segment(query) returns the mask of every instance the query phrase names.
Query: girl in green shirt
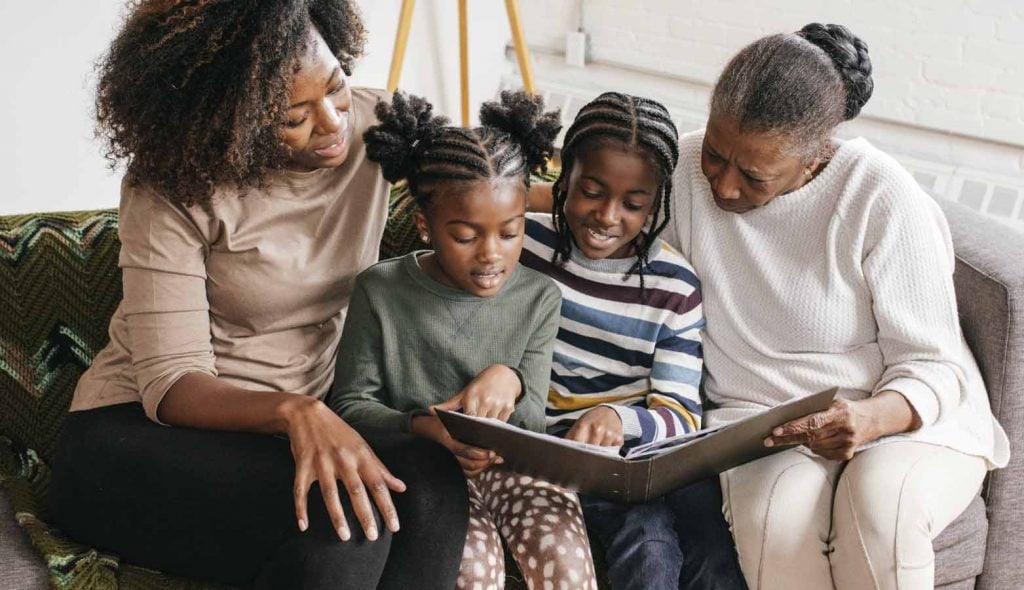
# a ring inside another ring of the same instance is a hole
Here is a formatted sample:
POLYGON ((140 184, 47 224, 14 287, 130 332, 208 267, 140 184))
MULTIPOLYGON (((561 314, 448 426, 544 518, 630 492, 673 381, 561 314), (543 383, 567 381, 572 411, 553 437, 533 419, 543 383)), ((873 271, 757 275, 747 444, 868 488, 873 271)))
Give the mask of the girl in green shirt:
POLYGON ((376 264, 358 276, 340 343, 330 406, 350 424, 411 432, 442 444, 456 456, 467 476, 470 501, 470 524, 457 586, 504 588, 503 536, 531 588, 553 587, 597 588, 588 542, 577 497, 563 488, 504 469, 495 453, 455 441, 430 409, 437 407, 500 420, 543 433, 544 410, 560 310, 560 291, 548 277, 517 264, 523 244, 529 173, 542 167, 551 154, 560 123, 556 112, 543 112, 542 100, 520 93, 504 92, 500 103, 485 103, 480 112, 481 127, 470 129, 450 126, 421 98, 396 94, 391 104, 377 103, 379 123, 364 134, 368 157, 380 163, 384 177, 393 183, 405 178, 419 207, 415 217, 421 239, 434 248, 376 264))

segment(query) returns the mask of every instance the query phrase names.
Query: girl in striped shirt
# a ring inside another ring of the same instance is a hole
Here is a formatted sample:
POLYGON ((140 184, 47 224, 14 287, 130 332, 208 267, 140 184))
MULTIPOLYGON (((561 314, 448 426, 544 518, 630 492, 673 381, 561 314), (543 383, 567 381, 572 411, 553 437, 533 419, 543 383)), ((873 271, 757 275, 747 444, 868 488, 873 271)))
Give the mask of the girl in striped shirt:
MULTIPOLYGON (((555 346, 546 413, 548 433, 602 446, 631 447, 701 428, 701 330, 704 324, 698 280, 687 260, 657 237, 668 222, 672 172, 678 157, 678 134, 665 107, 653 100, 607 92, 583 107, 566 134, 562 150, 562 171, 553 185, 535 190, 530 204, 553 203, 552 214, 529 214, 521 263, 550 276, 562 291, 561 321, 555 346)), ((729 532, 721 513, 721 494, 717 478, 683 488, 643 505, 629 506, 581 496, 586 523, 605 546, 612 588, 744 587, 729 532)))

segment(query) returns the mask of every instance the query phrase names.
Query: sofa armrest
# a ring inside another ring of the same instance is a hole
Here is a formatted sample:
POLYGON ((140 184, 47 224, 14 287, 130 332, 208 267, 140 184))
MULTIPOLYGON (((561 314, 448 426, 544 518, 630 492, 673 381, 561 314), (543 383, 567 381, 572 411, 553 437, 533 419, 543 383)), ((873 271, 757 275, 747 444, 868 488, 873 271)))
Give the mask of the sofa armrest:
POLYGON ((949 223, 957 260, 954 278, 961 322, 965 337, 979 365, 988 390, 992 410, 1010 440, 1011 458, 1007 467, 990 473, 983 491, 989 520, 988 541, 984 569, 978 581, 978 589, 1024 588, 1024 569, 1019 566, 1019 550, 1024 544, 1024 506, 1021 502, 1021 491, 1024 487, 1024 234, 1002 225, 954 202, 939 200, 949 223))

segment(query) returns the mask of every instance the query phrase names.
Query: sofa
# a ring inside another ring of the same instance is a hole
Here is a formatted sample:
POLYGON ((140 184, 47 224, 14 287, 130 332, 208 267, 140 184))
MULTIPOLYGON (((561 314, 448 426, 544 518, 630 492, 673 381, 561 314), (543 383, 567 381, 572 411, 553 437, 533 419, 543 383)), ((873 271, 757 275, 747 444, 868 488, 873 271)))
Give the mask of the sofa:
MULTIPOLYGON (((214 588, 201 582, 182 580, 120 562, 117 556, 76 543, 49 526, 45 499, 49 474, 45 463, 53 451, 77 378, 107 341, 107 324, 121 296, 116 210, 0 216, 0 495, 0 588, 32 589, 37 588, 214 588)), ((936 539, 936 587, 948 590, 1004 590, 1024 588, 1024 568, 1018 555, 1024 547, 1024 508, 1021 503, 1024 475, 1024 236, 955 203, 941 202, 951 228, 957 259, 955 282, 964 334, 978 361, 988 387, 992 408, 1010 438, 1013 453, 1009 467, 989 474, 981 492, 964 513, 936 539)), ((389 220, 382 245, 382 257, 396 256, 417 246, 408 194, 398 187, 392 192, 389 220)), ((524 587, 511 566, 508 588, 524 587)))

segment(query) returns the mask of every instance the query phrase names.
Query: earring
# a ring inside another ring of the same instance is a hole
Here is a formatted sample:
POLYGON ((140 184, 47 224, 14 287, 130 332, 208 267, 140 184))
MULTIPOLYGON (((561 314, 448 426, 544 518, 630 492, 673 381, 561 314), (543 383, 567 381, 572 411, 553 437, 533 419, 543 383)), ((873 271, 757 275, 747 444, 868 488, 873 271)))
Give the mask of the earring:
POLYGON ((429 243, 429 237, 426 233, 420 235, 420 237, 421 241, 425 243, 429 243))

